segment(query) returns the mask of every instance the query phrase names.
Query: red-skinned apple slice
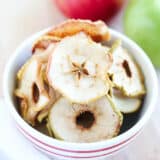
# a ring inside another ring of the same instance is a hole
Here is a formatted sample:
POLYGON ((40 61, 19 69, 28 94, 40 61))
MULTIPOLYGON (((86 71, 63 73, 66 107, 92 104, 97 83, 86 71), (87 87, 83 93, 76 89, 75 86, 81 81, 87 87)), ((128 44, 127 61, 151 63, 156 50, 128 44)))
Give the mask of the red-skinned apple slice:
POLYGON ((61 40, 60 39, 60 38, 47 35, 43 35, 38 39, 37 39, 32 48, 32 54, 39 52, 43 53, 41 52, 45 50, 51 45, 54 45, 61 40))
POLYGON ((97 21, 93 22, 89 20, 79 20, 70 19, 72 20, 68 20, 61 24, 55 27, 48 32, 47 35, 60 38, 63 38, 67 36, 71 36, 80 32, 83 32, 90 36, 93 40, 97 42, 106 41, 110 39, 110 35, 109 30, 106 24, 102 21, 97 21))

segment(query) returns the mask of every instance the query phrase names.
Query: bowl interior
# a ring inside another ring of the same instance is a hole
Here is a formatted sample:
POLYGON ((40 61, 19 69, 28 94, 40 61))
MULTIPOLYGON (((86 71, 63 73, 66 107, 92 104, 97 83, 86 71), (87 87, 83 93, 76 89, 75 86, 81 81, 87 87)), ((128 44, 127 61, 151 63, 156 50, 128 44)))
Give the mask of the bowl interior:
MULTIPOLYGON (((154 94, 154 81, 149 77, 153 76, 151 72, 153 67, 150 61, 144 53, 137 45, 127 38, 121 34, 115 31, 111 30, 110 29, 112 37, 112 38, 110 42, 112 42, 117 39, 122 39, 122 44, 129 52, 133 56, 140 67, 145 78, 145 84, 147 91, 147 93, 144 99, 143 103, 143 107, 137 112, 132 114, 126 115, 124 115, 124 122, 122 127, 121 132, 122 133, 128 130, 134 126, 143 116, 147 111, 150 104, 151 98, 154 94)), ((37 34, 36 34, 24 42, 16 51, 11 59, 10 65, 8 68, 7 78, 5 83, 7 84, 7 90, 9 97, 16 109, 16 105, 13 94, 13 91, 15 87, 16 83, 16 74, 17 72, 20 68, 26 61, 31 56, 31 52, 32 46, 35 40, 36 39, 42 34, 47 31, 43 31, 37 34)))

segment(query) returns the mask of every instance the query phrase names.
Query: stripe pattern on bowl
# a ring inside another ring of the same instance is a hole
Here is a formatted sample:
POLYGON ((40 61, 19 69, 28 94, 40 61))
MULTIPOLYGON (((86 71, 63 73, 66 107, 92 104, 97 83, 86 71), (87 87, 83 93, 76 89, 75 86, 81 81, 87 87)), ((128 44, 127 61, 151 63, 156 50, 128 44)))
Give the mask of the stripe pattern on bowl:
POLYGON ((134 135, 127 139, 117 144, 110 147, 103 148, 95 150, 70 150, 62 148, 56 147, 54 145, 50 145, 46 143, 45 143, 41 140, 40 140, 35 137, 34 137, 30 134, 18 124, 17 123, 17 127, 22 134, 33 144, 35 148, 48 155, 54 156, 55 158, 66 159, 96 159, 108 156, 114 153, 119 151, 119 150, 123 148, 139 133, 139 131, 134 134, 134 135))

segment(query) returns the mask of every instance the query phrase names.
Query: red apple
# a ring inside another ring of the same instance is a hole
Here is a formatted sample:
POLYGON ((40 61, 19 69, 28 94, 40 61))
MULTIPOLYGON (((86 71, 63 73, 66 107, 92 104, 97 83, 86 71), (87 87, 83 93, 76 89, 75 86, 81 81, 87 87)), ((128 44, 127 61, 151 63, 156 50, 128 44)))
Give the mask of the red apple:
POLYGON ((117 11, 121 8, 122 5, 125 0, 54 0, 55 2, 55 3, 64 14, 65 15, 70 18, 74 18, 87 19, 96 20, 100 19, 104 20, 108 20, 113 16, 115 15, 117 11))

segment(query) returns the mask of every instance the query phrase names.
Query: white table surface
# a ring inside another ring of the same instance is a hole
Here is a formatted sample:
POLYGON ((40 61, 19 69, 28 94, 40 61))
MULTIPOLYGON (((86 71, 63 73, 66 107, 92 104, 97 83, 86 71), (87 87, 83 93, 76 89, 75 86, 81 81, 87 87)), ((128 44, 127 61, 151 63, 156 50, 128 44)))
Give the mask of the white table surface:
MULTIPOLYGON (((1 19, 0 28, 0 98, 1 96, 0 103, 0 160, 38 160, 36 159, 45 160, 49 159, 43 155, 32 147, 24 137, 17 131, 9 114, 6 107, 3 102, 2 98, 2 84, 3 72, 8 59, 18 45, 26 38, 32 34, 54 24, 56 24, 64 20, 64 17, 57 9, 53 4, 51 0, 0 0, 0 21, 1 19)), ((160 160, 160 107, 158 102, 155 110, 149 122, 145 127, 139 136, 124 150, 120 152, 112 157, 108 158, 108 160, 160 160)), ((123 31, 122 24, 122 17, 123 11, 117 17, 116 16, 111 24, 110 22, 110 26, 120 31, 123 31)))

